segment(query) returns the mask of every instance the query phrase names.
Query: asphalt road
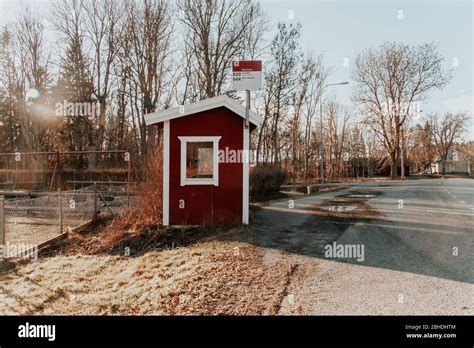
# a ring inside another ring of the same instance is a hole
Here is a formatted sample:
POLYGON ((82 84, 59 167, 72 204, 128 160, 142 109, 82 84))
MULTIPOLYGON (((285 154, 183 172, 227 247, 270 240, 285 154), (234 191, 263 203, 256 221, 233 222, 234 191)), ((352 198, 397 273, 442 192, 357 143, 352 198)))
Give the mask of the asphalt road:
POLYGON ((253 224, 247 237, 250 242, 273 251, 278 250, 286 257, 294 257, 294 262, 314 266, 298 285, 288 287, 292 300, 282 306, 281 313, 287 314, 474 314, 474 179, 421 179, 395 182, 388 181, 352 184, 350 188, 271 204, 252 213, 253 224), (328 254, 328 246, 344 248, 345 253, 333 255, 328 254))

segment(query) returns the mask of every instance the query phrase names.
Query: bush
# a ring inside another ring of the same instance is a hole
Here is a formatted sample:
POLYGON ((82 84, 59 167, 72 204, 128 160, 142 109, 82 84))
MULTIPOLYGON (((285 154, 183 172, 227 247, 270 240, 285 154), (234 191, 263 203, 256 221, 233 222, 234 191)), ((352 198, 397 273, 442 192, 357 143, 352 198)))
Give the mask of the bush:
POLYGON ((265 164, 266 165, 258 165, 257 167, 251 168, 249 180, 250 182, 250 197, 252 201, 263 200, 277 195, 280 190, 281 185, 285 182, 286 176, 285 172, 278 166, 273 166, 265 164))

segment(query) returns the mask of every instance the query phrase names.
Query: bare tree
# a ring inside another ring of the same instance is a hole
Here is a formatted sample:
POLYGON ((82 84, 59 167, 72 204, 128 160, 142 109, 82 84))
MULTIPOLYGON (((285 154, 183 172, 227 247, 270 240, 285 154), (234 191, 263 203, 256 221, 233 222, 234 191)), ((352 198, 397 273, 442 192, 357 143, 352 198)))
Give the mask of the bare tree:
POLYGON ((2 34, 0 61, 0 83, 8 97, 7 97, 10 108, 10 116, 19 126, 19 132, 18 137, 22 139, 20 143, 29 150, 41 149, 47 139, 44 135, 47 130, 47 119, 32 114, 42 105, 47 103, 47 96, 46 91, 50 82, 49 66, 50 62, 49 54, 46 50, 46 43, 44 37, 44 26, 38 16, 28 8, 24 8, 21 15, 11 29, 5 28, 2 34))
MULTIPOLYGON (((61 55, 59 77, 53 92, 59 103, 64 101, 82 103, 92 103, 96 102, 94 95, 94 87, 92 75, 90 69, 90 64, 91 60, 87 57, 84 46, 85 37, 83 25, 84 13, 82 0, 70 0, 66 1, 58 0, 53 3, 51 14, 51 21, 56 31, 60 36, 61 40, 64 44, 64 50, 61 55)), ((68 150, 87 150, 90 145, 94 143, 94 139, 96 135, 93 115, 66 115, 64 122, 62 122, 63 130, 60 129, 60 133, 66 137, 59 142, 56 148, 62 148, 68 150)))
POLYGON ((431 168, 430 164, 436 152, 431 133, 431 130, 428 124, 423 125, 418 124, 410 130, 410 135, 412 135, 408 137, 408 141, 407 148, 416 170, 419 171, 425 170, 429 166, 431 168))
POLYGON ((84 0, 82 5, 84 16, 83 21, 87 47, 91 52, 91 72, 93 77, 94 89, 94 95, 99 104, 99 112, 97 134, 91 147, 97 150, 102 148, 105 136, 107 108, 109 105, 109 100, 112 90, 112 69, 118 52, 121 45, 121 37, 120 33, 123 28, 123 8, 122 3, 111 0, 94 1, 92 0, 84 0))
MULTIPOLYGON (((315 155, 316 153, 311 145, 313 141, 313 132, 315 124, 313 123, 313 119, 318 107, 320 99, 320 94, 327 78, 331 71, 323 66, 323 58, 320 54, 314 61, 314 65, 310 63, 307 69, 310 74, 314 74, 310 80, 307 94, 305 98, 305 106, 303 111, 305 122, 304 126, 303 145, 304 171, 303 175, 305 182, 308 178, 310 161, 315 159, 315 155)), ((322 141, 319 141, 319 146, 322 146, 322 141)))
POLYGON ((433 43, 424 44, 412 47, 401 43, 385 42, 377 49, 369 49, 358 54, 353 71, 353 78, 358 84, 354 100, 360 104, 363 113, 367 116, 367 123, 378 135, 382 141, 390 161, 392 179, 396 176, 396 165, 400 157, 401 135, 407 118, 411 115, 414 103, 423 100, 429 91, 435 89, 442 89, 449 81, 451 77, 450 71, 443 70, 442 65, 443 59, 439 54, 437 45, 433 43))
POLYGON ((262 12, 259 4, 249 0, 187 0, 179 2, 179 17, 184 25, 185 35, 185 76, 187 80, 185 88, 186 92, 184 99, 190 101, 194 99, 204 99, 220 95, 230 90, 229 81, 229 74, 232 60, 245 59, 256 50, 262 31, 262 12))
POLYGON ((296 180, 298 175, 303 174, 306 181, 308 158, 305 159, 305 155, 308 155, 305 148, 309 141, 310 131, 312 124, 312 119, 315 113, 320 90, 316 87, 320 86, 325 73, 322 64, 322 56, 316 58, 309 54, 303 61, 299 68, 296 88, 291 98, 292 111, 288 121, 290 129, 291 148, 292 164, 293 180, 296 180), (303 173, 301 173, 301 166, 303 166, 303 173))
POLYGON ((442 165, 442 174, 445 175, 445 166, 449 151, 456 140, 460 140, 463 134, 466 130, 466 127, 469 117, 466 113, 460 113, 454 114, 450 113, 446 113, 442 118, 435 114, 428 117, 427 124, 431 133, 432 139, 434 143, 442 165))
POLYGON ((21 126, 19 122, 19 113, 18 102, 23 101, 24 99, 26 79, 20 69, 16 69, 16 65, 14 59, 14 53, 12 41, 12 34, 8 27, 3 27, 0 36, 0 80, 1 106, 1 139, 2 151, 9 152, 16 151, 23 144, 20 138, 21 130, 21 126))
MULTIPOLYGON (((349 135, 349 121, 350 115, 347 109, 332 100, 327 103, 325 107, 326 111, 326 125, 325 129, 326 133, 326 138, 323 145, 326 147, 325 153, 327 154, 326 159, 328 171, 327 176, 333 179, 342 177, 345 173, 344 155, 348 150, 347 146, 349 135)), ((356 148, 356 142, 352 142, 352 150, 356 148)))
POLYGON ((84 6, 84 0, 56 0, 51 3, 51 22, 56 32, 60 34, 63 41, 67 43, 82 41, 84 37, 84 30, 83 26, 84 14, 83 10, 84 6))
POLYGON ((270 45, 271 57, 271 62, 267 65, 267 69, 265 77, 266 93, 265 99, 266 108, 264 118, 264 125, 271 125, 271 137, 272 145, 273 163, 278 163, 280 159, 279 128, 281 122, 284 114, 288 112, 288 107, 291 101, 292 94, 296 87, 296 83, 298 75, 297 71, 302 55, 299 50, 299 40, 301 28, 301 24, 293 25, 287 25, 284 23, 279 23, 277 32, 270 45))
POLYGON ((170 106, 174 95, 173 74, 172 70, 176 69, 176 65, 172 64, 171 57, 172 51, 170 45, 173 26, 169 3, 163 0, 147 0, 143 2, 126 1, 125 5, 126 13, 125 27, 122 33, 122 45, 118 54, 118 62, 119 94, 128 98, 131 109, 132 122, 139 153, 146 154, 149 136, 153 135, 154 128, 145 126, 145 115, 155 111, 157 107, 166 108, 170 106))

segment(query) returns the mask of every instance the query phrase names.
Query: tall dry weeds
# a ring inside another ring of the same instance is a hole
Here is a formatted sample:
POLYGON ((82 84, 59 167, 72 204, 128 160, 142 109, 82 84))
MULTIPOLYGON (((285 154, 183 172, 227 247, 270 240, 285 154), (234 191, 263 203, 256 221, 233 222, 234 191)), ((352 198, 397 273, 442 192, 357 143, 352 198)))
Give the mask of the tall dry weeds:
POLYGON ((161 147, 157 146, 153 148, 153 149, 142 163, 141 168, 140 182, 138 185, 138 193, 140 197, 140 207, 138 215, 145 225, 162 225, 162 201, 163 175, 162 170, 163 166, 162 151, 161 147))
POLYGON ((120 216, 115 219, 107 228, 108 231, 114 230, 121 233, 125 229, 139 231, 141 228, 149 226, 160 226, 162 222, 162 150, 160 146, 155 146, 142 161, 139 166, 139 171, 138 175, 139 183, 137 184, 138 206, 133 209, 124 210, 120 216))
POLYGON ((99 253, 112 250, 118 246, 122 249, 127 244, 131 237, 135 238, 143 236, 142 244, 140 247, 140 242, 134 241, 134 254, 138 250, 147 248, 147 244, 149 240, 150 231, 153 231, 152 235, 153 239, 159 237, 164 230, 161 228, 162 222, 162 148, 158 146, 152 150, 139 166, 138 184, 137 185, 138 205, 132 209, 126 209, 117 217, 102 229, 100 241, 95 241, 93 247, 88 251, 94 253, 99 253))

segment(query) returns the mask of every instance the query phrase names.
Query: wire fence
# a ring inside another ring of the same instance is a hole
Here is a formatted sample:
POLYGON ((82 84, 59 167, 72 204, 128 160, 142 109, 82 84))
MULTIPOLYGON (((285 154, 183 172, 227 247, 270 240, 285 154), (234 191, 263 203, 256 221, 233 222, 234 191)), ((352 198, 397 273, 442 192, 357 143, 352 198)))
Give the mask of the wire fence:
POLYGON ((127 188, 119 187, 93 185, 76 190, 49 192, 36 192, 33 197, 29 195, 21 197, 0 198, 0 233, 1 245, 9 245, 36 246, 90 222, 100 215, 116 216, 126 207, 133 209, 137 203, 136 196, 131 196, 127 188))
POLYGON ((7 192, 14 190, 45 191, 52 191, 58 188, 64 190, 73 190, 97 183, 112 185, 119 184, 127 187, 133 191, 136 178, 136 172, 128 151, 124 150, 116 150, 114 151, 86 151, 26 152, 0 153, 0 189, 7 192))

